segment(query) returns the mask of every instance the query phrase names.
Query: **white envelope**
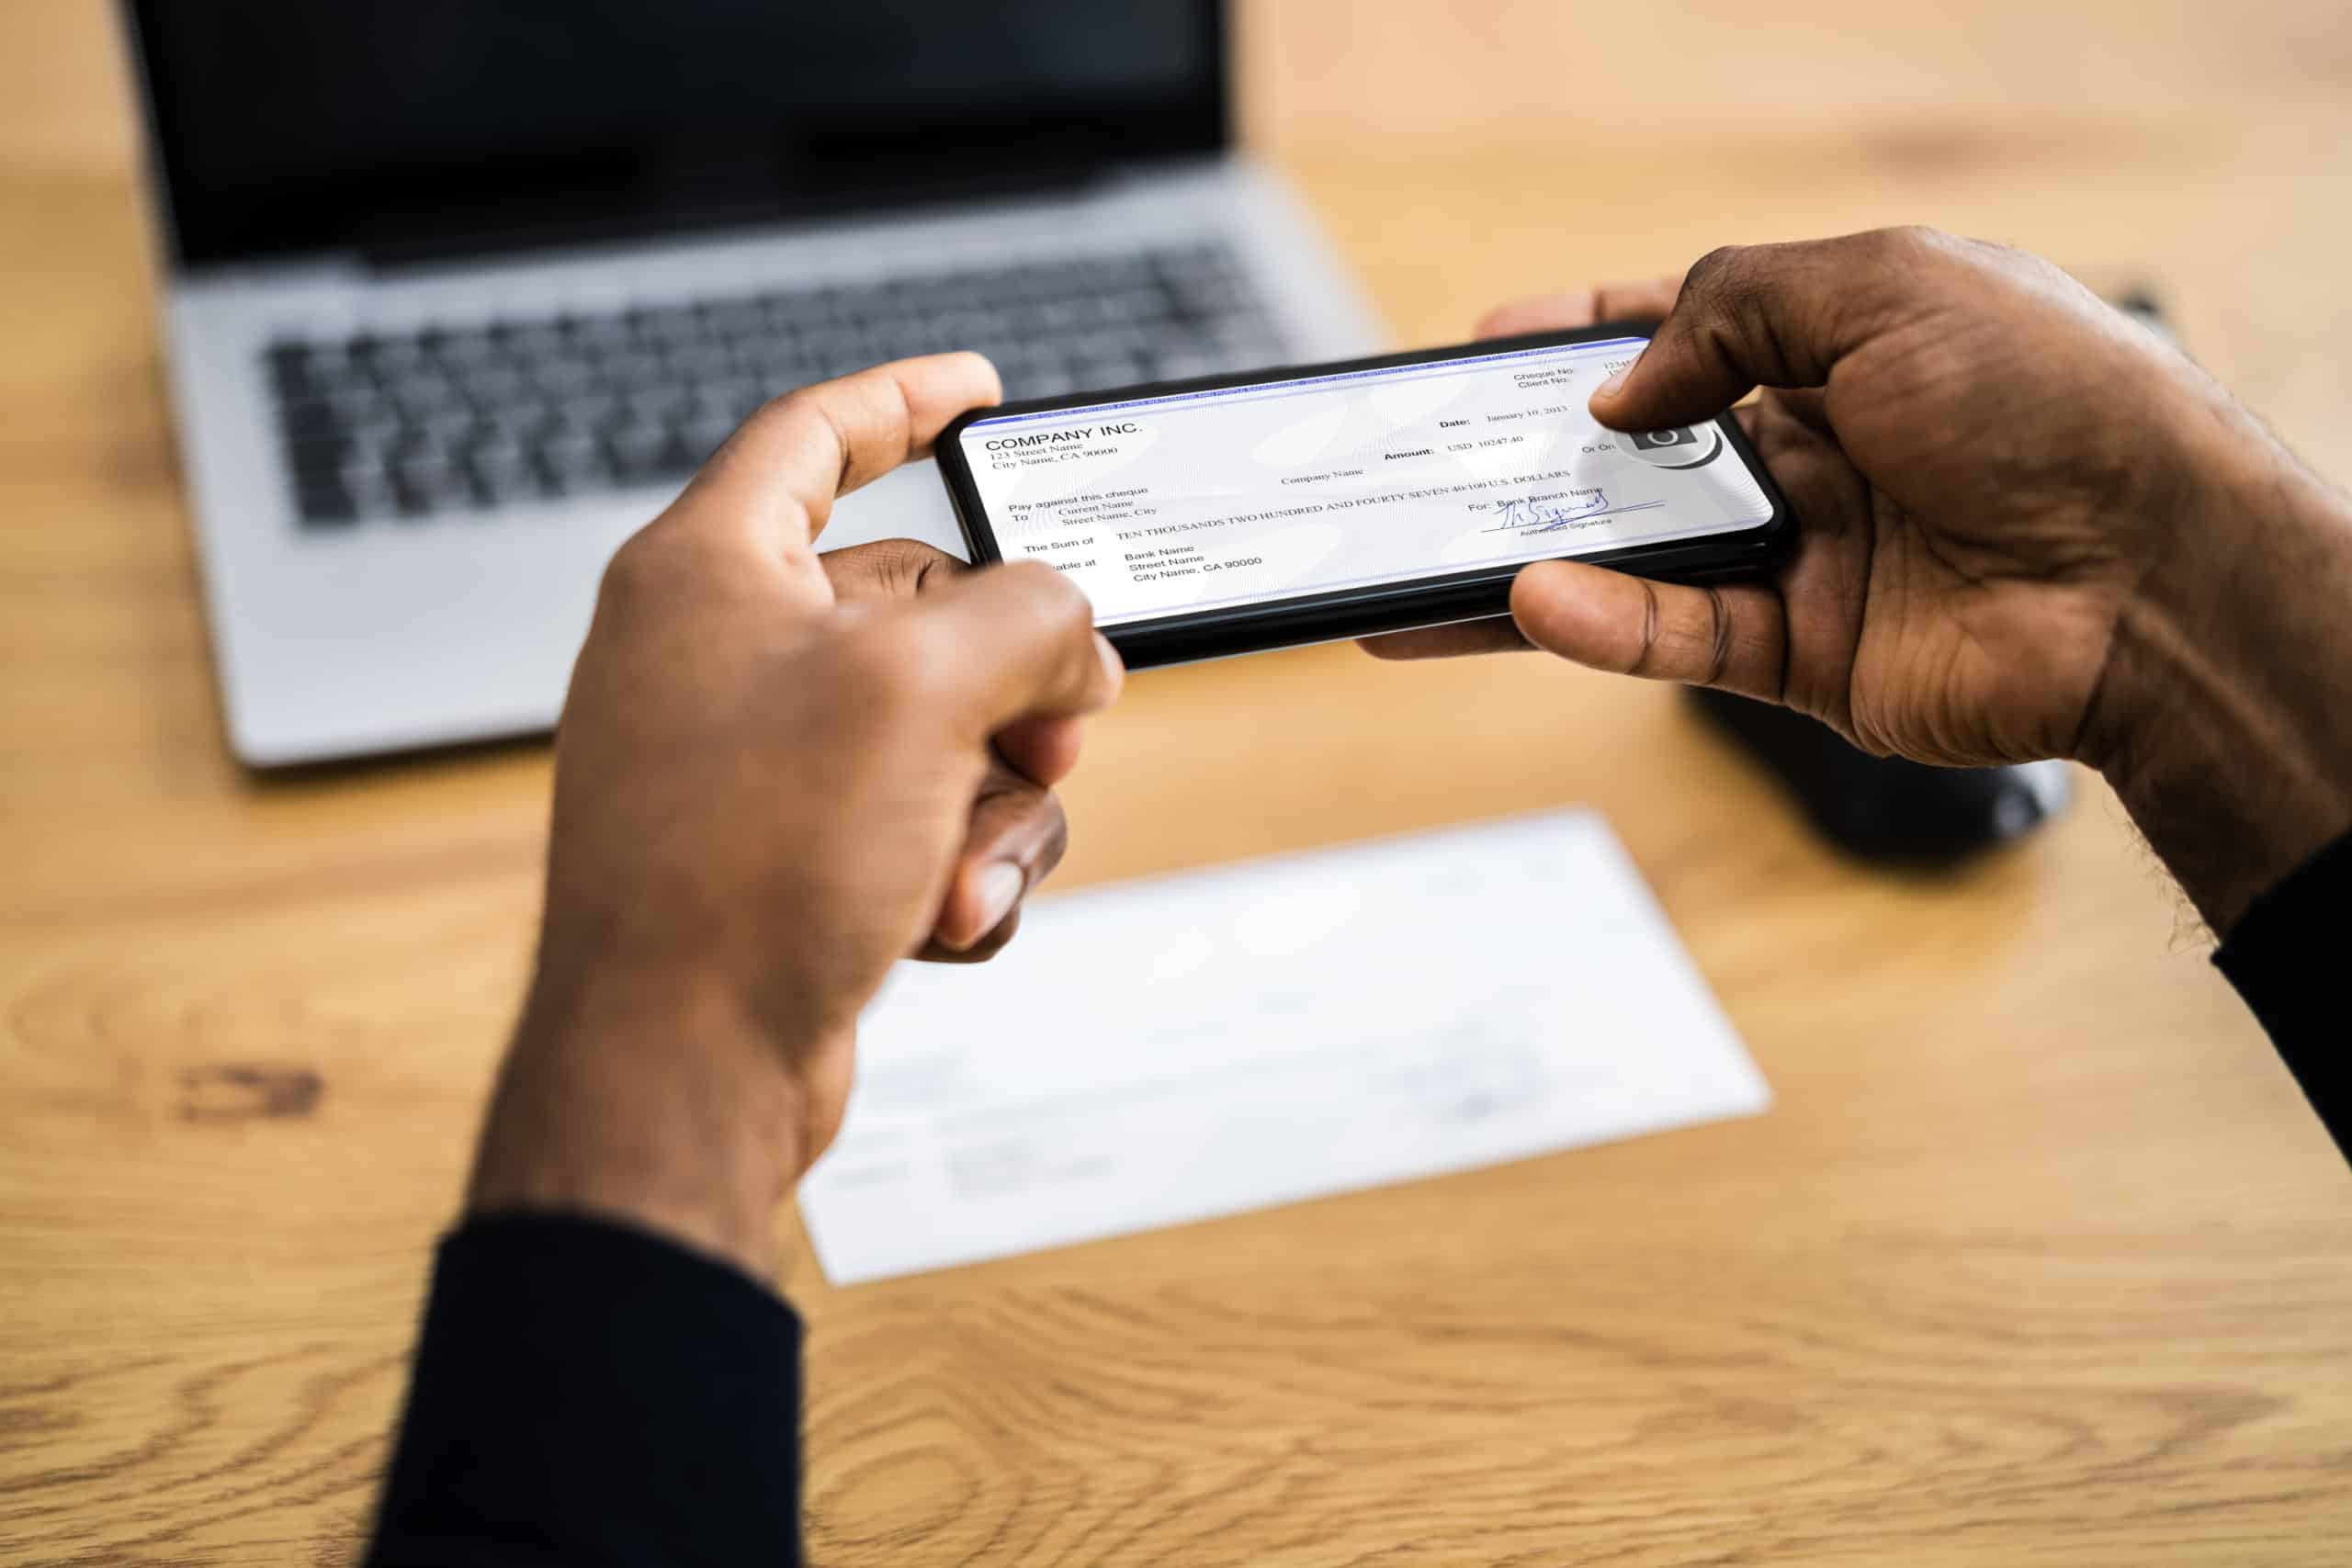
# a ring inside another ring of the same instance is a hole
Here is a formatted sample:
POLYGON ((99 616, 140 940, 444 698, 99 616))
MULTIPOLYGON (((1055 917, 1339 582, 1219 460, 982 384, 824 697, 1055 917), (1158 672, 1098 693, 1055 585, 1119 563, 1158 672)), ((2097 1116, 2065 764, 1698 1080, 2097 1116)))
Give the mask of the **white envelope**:
POLYGON ((985 966, 902 964, 863 1022, 859 1076, 842 1137, 802 1185, 801 1208, 825 1275, 840 1285, 978 1261, 1495 1163, 1765 1109, 1770 1091, 1621 847, 1599 816, 1571 811, 1453 829, 1095 888, 1033 902, 1010 949, 985 966))

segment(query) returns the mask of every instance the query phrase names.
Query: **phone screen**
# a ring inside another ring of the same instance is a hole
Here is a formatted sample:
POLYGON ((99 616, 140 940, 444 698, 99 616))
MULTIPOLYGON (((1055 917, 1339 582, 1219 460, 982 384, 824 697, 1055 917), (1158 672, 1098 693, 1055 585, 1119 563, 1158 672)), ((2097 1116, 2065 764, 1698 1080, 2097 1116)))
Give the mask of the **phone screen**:
POLYGON ((1605 429, 1586 410, 1590 392, 1639 352, 1645 339, 1621 337, 1374 367, 978 419, 960 434, 961 453, 1003 559, 1041 559, 1078 581, 1104 626, 1759 527, 1772 519, 1772 501, 1715 423, 1632 435, 1605 429))

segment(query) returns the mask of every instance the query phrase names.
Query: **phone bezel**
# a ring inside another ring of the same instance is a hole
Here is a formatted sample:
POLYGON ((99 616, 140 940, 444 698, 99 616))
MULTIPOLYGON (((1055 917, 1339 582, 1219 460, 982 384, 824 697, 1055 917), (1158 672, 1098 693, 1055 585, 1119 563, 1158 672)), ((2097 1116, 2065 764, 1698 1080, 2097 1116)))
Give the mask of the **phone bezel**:
MULTIPOLYGON (((1510 584, 1526 562, 1439 574, 1400 582, 1311 592, 1283 600, 1123 622, 1100 628, 1132 669, 1175 663, 1507 615, 1510 584)), ((1650 338, 1658 322, 1637 320, 1353 359, 1278 367, 1014 401, 970 410, 947 423, 935 443, 936 463, 975 565, 1001 562, 1002 556, 960 444, 964 431, 979 420, 1091 406, 1137 398, 1268 384, 1334 373, 1381 368, 1623 337, 1650 338)), ((1694 581, 1750 574, 1770 564, 1793 531, 1794 522, 1783 496, 1730 412, 1713 420, 1727 446, 1756 479, 1771 509, 1765 521, 1737 532, 1543 558, 1572 558, 1662 580, 1694 581)))

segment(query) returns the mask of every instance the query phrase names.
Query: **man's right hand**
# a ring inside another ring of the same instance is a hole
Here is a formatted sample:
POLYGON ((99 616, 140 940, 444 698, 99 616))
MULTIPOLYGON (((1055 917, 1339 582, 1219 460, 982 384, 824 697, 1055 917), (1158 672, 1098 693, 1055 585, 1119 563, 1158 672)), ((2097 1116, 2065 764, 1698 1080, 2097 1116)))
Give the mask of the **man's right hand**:
MULTIPOLYGON (((1610 671, 1707 684, 1799 707, 1871 751, 1957 765, 2075 756, 2103 769, 2212 924, 2225 928, 2253 895, 2352 820, 2352 513, 2185 356, 2043 262, 2001 247, 1908 230, 1711 254, 1679 285, 1511 312, 1510 331, 1571 325, 1595 313, 1667 317, 1636 364, 1593 396, 1592 412, 1614 429, 1659 429, 1712 418, 1759 386, 1770 389, 1740 416, 1799 518, 1798 546, 1769 580, 1718 588, 1659 584, 1573 561, 1527 567, 1512 594, 1517 631, 1540 648, 1610 671)), ((1461 650, 1478 634, 1453 627, 1374 642, 1389 657, 1461 650)))
POLYGON ((655 1230, 763 1277, 773 1262, 773 1209, 838 1131, 851 1083, 856 1020, 899 959, 982 957, 1009 935, 1020 898, 1059 858, 1061 822, 1049 791, 1076 764, 1080 719, 1114 700, 1123 671, 1076 585, 1036 562, 959 573, 952 562, 902 542, 820 557, 815 547, 838 496, 927 451, 951 417, 1000 398, 994 369, 965 353, 902 361, 794 392, 753 414, 661 517, 624 545, 609 567, 559 727, 547 900, 535 976, 481 1139, 469 1202, 475 1213, 573 1211, 655 1230))

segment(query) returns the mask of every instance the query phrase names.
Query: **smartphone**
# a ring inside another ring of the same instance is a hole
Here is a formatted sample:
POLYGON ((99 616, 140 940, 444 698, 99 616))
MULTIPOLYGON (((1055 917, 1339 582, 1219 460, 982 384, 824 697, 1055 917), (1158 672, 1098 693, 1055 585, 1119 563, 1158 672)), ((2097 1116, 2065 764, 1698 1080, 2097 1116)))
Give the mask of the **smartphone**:
POLYGON ((1701 580, 1751 572, 1769 562, 1794 525, 1779 491, 1730 415, 1688 428, 1627 434, 1606 430, 1586 410, 1590 392, 1643 348, 1651 323, 1618 324, 1455 347, 1021 401, 969 412, 947 425, 937 444, 938 465, 975 562, 1042 559, 1086 591, 1100 627, 1132 668, 1147 667, 1507 614, 1510 581, 1527 562, 1570 557, 1661 579, 1701 580))

